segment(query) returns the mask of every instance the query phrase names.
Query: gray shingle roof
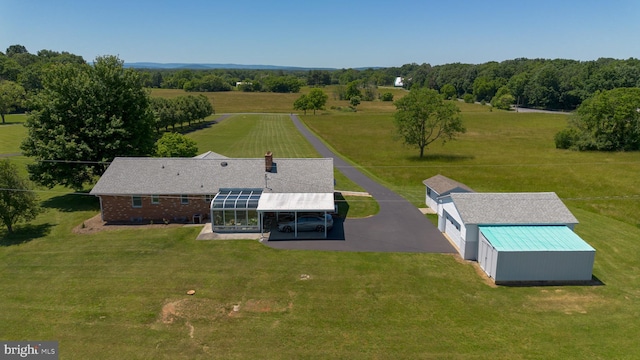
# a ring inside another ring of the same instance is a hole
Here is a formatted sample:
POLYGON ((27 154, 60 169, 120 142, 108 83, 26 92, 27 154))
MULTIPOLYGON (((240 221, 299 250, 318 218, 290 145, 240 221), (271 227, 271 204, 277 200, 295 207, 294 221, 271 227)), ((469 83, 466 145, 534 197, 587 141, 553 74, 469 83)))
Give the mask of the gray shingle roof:
POLYGON ((227 157, 223 155, 211 151, 207 151, 207 152, 198 155, 193 158, 200 159, 226 159, 227 157))
POLYGON ((223 158, 212 159, 208 157, 200 158, 135 158, 119 157, 114 159, 90 193, 96 195, 190 194, 199 195, 216 194, 220 188, 263 188, 265 192, 316 193, 334 192, 333 158, 274 159, 276 172, 265 172, 265 158, 251 159, 223 158))
POLYGON ((465 224, 479 224, 483 225, 494 224, 526 224, 535 225, 558 224, 575 224, 579 222, 554 192, 544 192, 542 193, 451 193, 452 200, 465 224))
POLYGON ((440 174, 438 174, 423 181, 424 185, 432 189, 440 195, 446 195, 452 191, 457 189, 463 192, 473 192, 473 190, 466 185, 462 183, 458 182, 440 174))

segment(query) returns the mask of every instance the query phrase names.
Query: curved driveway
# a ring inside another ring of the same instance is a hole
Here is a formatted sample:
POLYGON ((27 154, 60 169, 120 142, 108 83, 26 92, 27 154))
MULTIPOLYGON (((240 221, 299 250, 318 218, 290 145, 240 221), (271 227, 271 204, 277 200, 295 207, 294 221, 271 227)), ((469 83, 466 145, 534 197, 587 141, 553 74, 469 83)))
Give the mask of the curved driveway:
POLYGON ((438 229, 413 205, 396 193, 372 180, 331 151, 314 135, 302 124, 296 115, 291 115, 292 120, 297 128, 323 157, 329 157, 334 159, 334 166, 338 167, 343 174, 369 192, 378 202, 380 206, 380 212, 372 217, 361 219, 346 219, 343 224, 344 234, 333 234, 341 230, 341 226, 336 226, 329 235, 329 239, 315 240, 286 240, 280 241, 268 240, 263 243, 273 248, 286 249, 302 249, 348 251, 452 253, 456 251, 438 229))

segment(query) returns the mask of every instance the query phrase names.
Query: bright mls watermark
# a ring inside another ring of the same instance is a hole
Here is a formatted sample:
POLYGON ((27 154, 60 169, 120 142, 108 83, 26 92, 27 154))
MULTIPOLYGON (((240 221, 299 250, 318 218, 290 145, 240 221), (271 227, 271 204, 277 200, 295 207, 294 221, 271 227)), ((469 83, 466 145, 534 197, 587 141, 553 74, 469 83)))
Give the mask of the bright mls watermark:
POLYGON ((0 360, 26 359, 49 360, 58 360, 58 341, 0 341, 0 360))

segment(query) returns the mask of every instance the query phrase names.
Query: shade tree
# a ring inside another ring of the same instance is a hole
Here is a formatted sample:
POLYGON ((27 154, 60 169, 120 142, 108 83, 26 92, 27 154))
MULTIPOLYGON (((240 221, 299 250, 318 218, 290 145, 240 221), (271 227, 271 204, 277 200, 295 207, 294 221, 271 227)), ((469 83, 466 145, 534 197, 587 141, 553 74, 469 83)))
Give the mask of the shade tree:
POLYGON ((144 156, 153 153, 155 140, 153 132, 154 120, 149 104, 148 94, 142 87, 137 71, 124 68, 123 61, 114 56, 97 57, 93 65, 63 64, 50 67, 46 72, 43 81, 43 88, 32 100, 33 109, 26 120, 28 135, 21 145, 22 153, 35 161, 27 167, 32 180, 48 187, 59 185, 80 189, 87 183, 91 183, 104 172, 107 163, 117 156, 144 156))
POLYGON ((445 142, 455 139, 457 135, 466 131, 459 115, 460 110, 453 102, 445 101, 436 90, 423 88, 413 89, 405 96, 394 102, 397 110, 394 114, 394 119, 397 137, 407 145, 417 147, 420 152, 420 158, 424 156, 424 151, 427 146, 439 139, 445 142))
POLYGON ((0 160, 0 220, 6 226, 8 233, 13 233, 15 224, 24 221, 32 221, 41 211, 38 198, 35 192, 33 192, 33 185, 26 179, 20 176, 18 169, 9 159, 0 160))
POLYGON ((197 144, 194 140, 175 132, 165 132, 162 136, 156 143, 156 156, 163 157, 195 157, 198 153, 198 148, 197 144))
POLYGON ((556 148, 582 150, 617 151, 635 151, 640 150, 640 88, 618 88, 605 91, 599 91, 580 105, 571 119, 569 126, 555 135, 556 148))
POLYGON ((5 122, 5 115, 17 109, 22 104, 25 99, 25 91, 23 87, 16 83, 12 81, 0 80, 0 114, 3 125, 5 122))

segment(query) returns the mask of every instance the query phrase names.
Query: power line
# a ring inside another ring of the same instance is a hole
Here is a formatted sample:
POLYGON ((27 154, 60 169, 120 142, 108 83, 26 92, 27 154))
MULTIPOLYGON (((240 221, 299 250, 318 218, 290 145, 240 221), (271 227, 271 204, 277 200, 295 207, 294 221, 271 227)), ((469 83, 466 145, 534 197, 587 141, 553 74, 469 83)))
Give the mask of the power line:
MULTIPOLYGON (((420 165, 369 165, 365 166, 361 165, 334 165, 334 168, 340 169, 345 168, 367 169, 372 168, 442 168, 470 168, 474 167, 478 168, 487 167, 542 167, 546 166, 553 167, 557 166, 560 167, 572 166, 572 167, 584 165, 590 166, 595 165, 627 165, 640 164, 640 160, 636 161, 610 162, 595 162, 561 163, 539 163, 525 164, 521 163, 517 164, 446 164, 420 165)), ((109 161, 71 160, 58 160, 54 159, 50 160, 33 160, 23 159, 27 161, 58 163, 85 164, 91 164, 108 165, 112 163, 109 161)), ((221 159, 213 159, 217 161, 221 159)))

